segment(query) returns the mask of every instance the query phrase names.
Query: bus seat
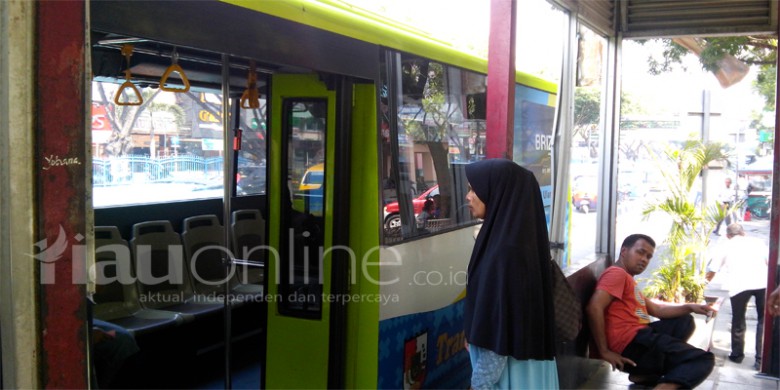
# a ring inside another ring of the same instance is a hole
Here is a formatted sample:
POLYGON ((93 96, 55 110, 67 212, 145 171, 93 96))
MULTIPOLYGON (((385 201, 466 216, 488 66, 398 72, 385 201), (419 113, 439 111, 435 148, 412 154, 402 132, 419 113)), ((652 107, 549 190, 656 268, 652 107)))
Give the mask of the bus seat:
POLYGON ((155 331, 178 326, 184 322, 184 317, 174 312, 142 308, 140 303, 136 283, 135 285, 130 251, 127 241, 121 237, 119 230, 116 226, 95 226, 95 263, 96 291, 93 297, 94 302, 93 313, 96 318, 113 323, 125 329, 134 336, 138 336, 155 331))
MULTIPOLYGON (((212 214, 185 218, 183 224, 182 240, 184 244, 185 258, 191 272, 194 290, 198 293, 213 296, 223 295, 225 288, 226 271, 223 262, 223 256, 227 255, 227 249, 225 244, 224 230, 217 217, 212 214)), ((241 295, 245 298, 251 298, 247 295, 263 293, 262 286, 254 285, 245 285, 239 284, 234 272, 227 280, 232 294, 241 295)), ((234 304, 239 304, 248 300, 246 299, 230 300, 234 304)))
POLYGON ((186 321, 222 312, 223 305, 219 300, 196 294, 192 286, 187 263, 183 260, 183 250, 180 235, 174 231, 170 222, 166 220, 158 220, 137 223, 133 225, 133 237, 130 242, 135 267, 138 277, 138 288, 143 306, 147 308, 167 310, 182 313, 186 321))
MULTIPOLYGON (((232 245, 234 256, 239 259, 247 260, 264 264, 266 252, 263 248, 265 241, 265 221, 258 209, 242 209, 233 212, 231 225, 232 233, 232 245)), ((260 267, 250 267, 244 266, 239 268, 242 271, 240 275, 240 282, 247 284, 258 284, 262 285, 264 281, 264 268, 260 267)))

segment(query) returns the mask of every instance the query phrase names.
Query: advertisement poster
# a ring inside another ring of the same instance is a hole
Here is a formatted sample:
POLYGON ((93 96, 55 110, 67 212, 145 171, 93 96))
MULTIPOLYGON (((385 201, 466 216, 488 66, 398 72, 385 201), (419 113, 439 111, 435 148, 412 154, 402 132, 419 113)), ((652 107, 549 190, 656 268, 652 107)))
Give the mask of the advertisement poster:
POLYGON ((515 162, 533 172, 540 186, 548 228, 550 223, 552 199, 552 160, 551 153, 553 137, 553 131, 555 112, 555 95, 542 91, 519 85, 515 90, 515 108, 513 158, 515 162))

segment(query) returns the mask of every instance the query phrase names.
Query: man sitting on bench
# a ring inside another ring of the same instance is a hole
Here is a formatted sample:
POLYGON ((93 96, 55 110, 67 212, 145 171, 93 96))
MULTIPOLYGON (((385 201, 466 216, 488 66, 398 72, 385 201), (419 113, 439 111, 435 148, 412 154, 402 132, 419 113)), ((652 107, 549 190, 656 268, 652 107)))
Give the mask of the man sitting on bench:
POLYGON ((644 385, 657 385, 656 389, 692 388, 703 382, 714 368, 714 354, 685 343, 692 334, 695 326, 691 313, 706 314, 715 310, 707 304, 687 304, 681 305, 658 303, 645 298, 641 293, 634 278, 646 269, 655 250, 654 239, 642 234, 635 234, 627 237, 622 244, 617 262, 602 273, 587 307, 587 313, 592 334, 600 358, 610 363, 613 369, 627 371, 632 382, 644 385), (651 316, 659 318, 659 321, 651 322, 651 316))

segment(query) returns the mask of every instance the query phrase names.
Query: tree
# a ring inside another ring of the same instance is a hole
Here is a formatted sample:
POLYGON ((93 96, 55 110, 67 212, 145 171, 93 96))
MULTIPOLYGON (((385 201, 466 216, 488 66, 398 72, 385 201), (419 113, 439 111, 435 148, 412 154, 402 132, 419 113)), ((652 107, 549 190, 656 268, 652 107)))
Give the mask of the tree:
POLYGON ((422 59, 414 58, 404 62, 402 69, 403 85, 412 90, 404 92, 407 97, 415 100, 415 104, 419 109, 410 115, 405 116, 402 120, 406 133, 418 144, 426 144, 430 153, 436 173, 442 203, 445 207, 449 205, 452 192, 449 171, 449 143, 453 142, 463 151, 462 142, 455 131, 453 120, 453 115, 463 112, 459 104, 448 96, 446 82, 447 68, 440 64, 422 59))
POLYGON ((130 134, 142 112, 151 104, 160 91, 159 89, 152 92, 145 90, 142 94, 143 102, 137 106, 127 106, 115 105, 113 100, 109 100, 105 83, 98 83, 98 91, 101 102, 106 108, 106 115, 112 129, 112 133, 106 146, 106 150, 109 155, 116 156, 130 153, 131 143, 131 139, 130 134))
MULTIPOLYGON (((114 105, 113 94, 108 92, 106 86, 111 84, 99 82, 97 87, 100 103, 106 107, 107 118, 112 128, 112 132, 106 147, 107 154, 115 156, 131 153, 132 139, 131 134, 136 125, 137 120, 146 110, 153 119, 156 112, 168 112, 172 113, 179 128, 184 124, 186 114, 181 104, 160 103, 157 98, 162 90, 147 88, 141 91, 143 102, 138 106, 128 106, 114 105)), ((241 115, 241 129, 254 134, 252 135, 245 133, 242 152, 252 155, 256 160, 261 161, 266 158, 264 142, 266 134, 266 127, 264 114, 266 107, 263 99, 261 108, 253 109, 246 115, 241 115)), ((220 122, 222 121, 222 106, 203 99, 193 92, 177 93, 177 101, 181 102, 182 99, 189 99, 202 109, 206 111, 220 122)), ((152 127, 150 131, 150 154, 155 149, 154 140, 154 120, 152 120, 152 127)))
MULTIPOLYGON (((572 133, 573 141, 579 137, 580 141, 591 148, 596 146, 591 144, 590 139, 594 131, 598 131, 598 125, 600 121, 601 90, 599 86, 590 86, 588 87, 579 87, 575 89, 574 99, 575 101, 572 133)), ((643 108, 632 99, 631 96, 625 93, 621 93, 621 116, 640 114, 644 112, 643 108)), ((635 160, 639 154, 639 150, 643 144, 630 144, 621 142, 620 149, 628 158, 635 160)), ((597 151, 591 149, 591 156, 596 157, 597 151)))
POLYGON ((674 302, 697 302, 703 297, 704 283, 704 262, 700 254, 705 252, 710 236, 716 223, 724 218, 727 212, 715 204, 699 206, 692 191, 699 175, 711 162, 724 160, 728 157, 723 151, 725 146, 718 143, 703 143, 699 141, 688 141, 679 149, 668 150, 661 156, 656 156, 657 170, 663 175, 666 188, 666 196, 647 204, 643 212, 645 221, 650 215, 657 213, 667 214, 672 220, 672 225, 664 243, 669 245, 668 251, 662 254, 663 264, 654 272, 646 290, 648 296, 674 302))
MULTIPOLYGON (((758 68, 758 74, 753 86, 757 93, 764 97, 766 105, 765 110, 774 111, 775 99, 775 88, 777 45, 777 38, 771 37, 740 36, 738 37, 722 37, 702 38, 698 40, 702 50, 698 55, 699 61, 703 69, 713 72, 719 70, 719 62, 728 56, 732 56, 747 65, 758 68)), ((684 67, 682 60, 690 50, 670 39, 655 40, 661 42, 664 48, 660 58, 652 57, 648 59, 651 74, 656 75, 671 71, 676 66, 684 67)), ((642 43, 647 41, 638 41, 642 43)))
POLYGON ((593 127, 597 126, 600 120, 600 108, 601 94, 600 87, 579 87, 575 89, 574 97, 575 101, 574 116, 572 134, 573 137, 579 137, 581 141, 587 143, 590 137, 593 127))

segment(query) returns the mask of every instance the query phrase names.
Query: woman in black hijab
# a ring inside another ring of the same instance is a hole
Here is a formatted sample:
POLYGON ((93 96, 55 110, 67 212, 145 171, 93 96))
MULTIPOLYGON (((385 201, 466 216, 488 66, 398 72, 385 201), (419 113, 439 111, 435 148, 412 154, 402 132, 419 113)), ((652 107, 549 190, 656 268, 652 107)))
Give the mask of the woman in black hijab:
POLYGON ((551 263, 547 226, 538 182, 531 172, 508 160, 492 159, 469 164, 465 169, 469 185, 467 200, 473 216, 484 220, 474 247, 468 268, 468 281, 465 308, 465 332, 473 368, 472 385, 473 389, 492 388, 558 388, 557 368, 555 363, 554 310, 552 298, 551 263))

